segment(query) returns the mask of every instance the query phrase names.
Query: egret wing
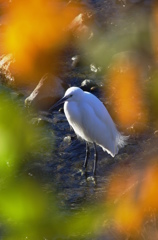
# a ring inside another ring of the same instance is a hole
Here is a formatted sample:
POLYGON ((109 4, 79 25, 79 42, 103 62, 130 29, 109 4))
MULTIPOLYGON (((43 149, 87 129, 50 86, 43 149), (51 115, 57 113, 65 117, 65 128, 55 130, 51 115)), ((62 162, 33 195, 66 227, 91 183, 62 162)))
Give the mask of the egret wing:
POLYGON ((85 101, 88 102, 91 107, 92 107, 95 114, 95 117, 99 119, 100 121, 100 125, 98 126, 97 127, 100 132, 102 132, 102 139, 100 136, 97 140, 98 140, 98 145, 100 145, 103 149, 104 150, 110 150, 110 154, 113 156, 115 156, 118 152, 119 148, 123 147, 126 143, 128 138, 128 136, 124 136, 120 134, 120 133, 117 129, 111 117, 103 103, 96 97, 93 95, 89 93, 86 93, 85 96, 85 101), (104 135, 105 133, 105 137, 104 135))
POLYGON ((90 104, 86 103, 84 104, 80 104, 80 109, 82 109, 81 115, 82 121, 82 126, 84 139, 89 142, 94 142, 98 145, 100 146, 110 154, 113 156, 115 155, 115 140, 112 135, 111 130, 102 120, 103 119, 98 118, 93 108, 90 104))

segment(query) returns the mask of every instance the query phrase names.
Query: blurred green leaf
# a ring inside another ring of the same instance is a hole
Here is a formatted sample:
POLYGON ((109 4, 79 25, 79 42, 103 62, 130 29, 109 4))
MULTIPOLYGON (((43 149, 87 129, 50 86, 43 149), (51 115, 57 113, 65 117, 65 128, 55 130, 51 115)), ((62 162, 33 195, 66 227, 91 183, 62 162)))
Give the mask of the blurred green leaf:
POLYGON ((21 161, 24 155, 31 147, 32 141, 33 141, 34 131, 32 127, 28 123, 22 112, 22 109, 19 107, 5 95, 1 95, 0 98, 0 160, 1 158, 0 165, 0 177, 10 174, 17 166, 21 161))
POLYGON ((124 17, 124 22, 119 19, 115 19, 115 27, 109 27, 105 32, 97 30, 93 38, 87 41, 81 39, 79 44, 83 52, 88 52, 87 56, 88 56, 87 60, 96 64, 102 68, 103 72, 105 72, 109 66, 115 54, 126 51, 131 51, 136 50, 134 51, 150 54, 152 53, 151 39, 150 32, 150 28, 149 24, 151 20, 149 19, 148 15, 143 12, 139 11, 139 12, 132 13, 128 16, 124 17))

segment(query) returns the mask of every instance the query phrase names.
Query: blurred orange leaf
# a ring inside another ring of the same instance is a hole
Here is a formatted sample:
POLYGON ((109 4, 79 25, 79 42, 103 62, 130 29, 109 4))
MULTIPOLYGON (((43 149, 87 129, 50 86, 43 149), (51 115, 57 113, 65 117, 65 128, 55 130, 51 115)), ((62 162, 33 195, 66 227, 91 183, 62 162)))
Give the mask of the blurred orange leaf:
MULTIPOLYGON (((108 189, 108 201, 114 201, 115 205, 114 204, 114 209, 112 213, 112 218, 114 218, 117 227, 125 230, 130 232, 132 231, 136 231, 142 227, 142 225, 146 219, 151 213, 151 211, 158 212, 158 190, 157 186, 158 180, 158 167, 154 165, 155 166, 149 166, 142 170, 135 171, 130 174, 124 174, 118 177, 118 172, 116 171, 108 189)), ((121 170, 125 173, 125 168, 121 170)), ((156 159, 150 159, 151 161, 156 159)))
POLYGON ((5 34, 5 48, 7 52, 14 53, 16 60, 18 63, 18 67, 21 67, 21 70, 27 71, 32 69, 35 56, 39 50, 48 50, 55 49, 65 44, 68 38, 68 34, 65 30, 76 14, 78 9, 74 7, 67 7, 59 1, 30 0, 28 1, 14 1, 8 13, 8 23, 5 34))
POLYGON ((147 111, 145 108, 144 98, 142 86, 141 81, 141 71, 140 67, 136 66, 136 64, 131 62, 127 55, 123 56, 120 53, 120 55, 116 60, 114 63, 113 67, 110 69, 109 74, 111 82, 110 85, 110 90, 109 94, 111 98, 112 104, 116 110, 116 116, 121 126, 127 127, 131 126, 133 123, 137 122, 146 123, 147 119, 147 111))

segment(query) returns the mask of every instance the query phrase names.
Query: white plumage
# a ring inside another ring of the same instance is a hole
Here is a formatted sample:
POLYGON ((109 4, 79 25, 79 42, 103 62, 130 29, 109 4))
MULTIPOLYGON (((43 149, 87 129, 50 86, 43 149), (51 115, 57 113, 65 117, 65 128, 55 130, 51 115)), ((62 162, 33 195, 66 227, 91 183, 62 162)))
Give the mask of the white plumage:
MULTIPOLYGON (((119 149, 125 145, 128 137, 122 135, 117 129, 112 119, 107 110, 101 101, 97 97, 90 93, 85 92, 81 89, 77 87, 70 87, 65 93, 64 97, 52 107, 54 108, 60 104, 64 102, 64 112, 68 121, 70 125, 78 136, 85 140, 87 143, 91 143, 99 145, 105 151, 106 151, 113 157, 118 153, 119 149)), ((97 154, 96 152, 94 168, 93 171, 95 174, 96 168, 97 154)), ((85 167, 87 166, 88 150, 87 148, 87 152, 85 162, 85 167)))

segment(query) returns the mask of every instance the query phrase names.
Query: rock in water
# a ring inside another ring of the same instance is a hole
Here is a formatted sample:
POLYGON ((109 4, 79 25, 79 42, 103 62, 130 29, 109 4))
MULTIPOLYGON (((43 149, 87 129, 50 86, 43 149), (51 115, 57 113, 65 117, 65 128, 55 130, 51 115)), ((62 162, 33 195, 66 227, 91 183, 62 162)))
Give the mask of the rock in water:
POLYGON ((41 79, 36 87, 30 95, 30 96, 25 99, 25 106, 28 107, 32 106, 39 110, 48 110, 52 104, 53 104, 62 97, 65 91, 65 90, 63 86, 64 85, 63 81, 59 78, 49 73, 46 73, 41 79))
POLYGON ((0 78, 1 82, 2 82, 9 85, 13 85, 14 81, 14 78, 10 70, 10 65, 15 62, 15 60, 12 54, 6 54, 8 55, 4 55, 0 56, 0 78))

